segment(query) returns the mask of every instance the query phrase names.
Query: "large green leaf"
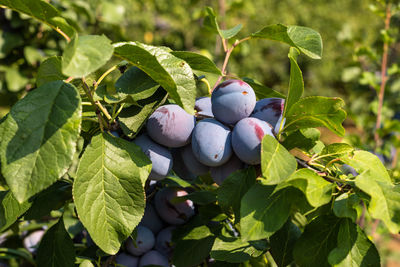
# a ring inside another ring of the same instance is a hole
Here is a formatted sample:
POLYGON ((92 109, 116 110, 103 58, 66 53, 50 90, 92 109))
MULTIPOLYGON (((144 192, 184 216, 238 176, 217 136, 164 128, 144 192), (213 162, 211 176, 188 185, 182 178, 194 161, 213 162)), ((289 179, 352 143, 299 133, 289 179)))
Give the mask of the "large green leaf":
POLYGON ((1 232, 6 229, 10 226, 24 213, 28 210, 31 204, 27 202, 25 202, 21 204, 18 202, 10 191, 0 191, 0 232, 1 232))
POLYGON ((321 134, 319 130, 315 128, 304 128, 306 129, 301 129, 291 133, 290 135, 286 137, 282 144, 287 150, 290 150, 294 148, 298 148, 306 151, 310 150, 315 146, 317 145, 317 141, 319 141, 320 137, 321 134))
POLYGON ((342 219, 340 225, 339 232, 337 238, 337 247, 331 251, 328 257, 328 261, 332 266, 345 267, 377 267, 381 266, 379 253, 374 245, 358 225, 354 223, 349 219, 342 219))
POLYGON ((324 148, 321 152, 320 154, 320 158, 322 157, 326 159, 328 161, 335 159, 335 158, 343 156, 348 154, 349 153, 354 151, 354 148, 351 146, 345 143, 334 143, 326 146, 324 148))
POLYGON ((147 45, 137 42, 115 43, 115 54, 120 57, 130 62, 142 70, 165 89, 176 103, 184 108, 189 114, 194 114, 194 107, 196 92, 196 85, 193 72, 188 63, 181 59, 171 54, 169 49, 162 47, 158 47, 147 45))
POLYGON ((111 44, 111 42, 106 36, 92 35, 86 35, 80 36, 76 35, 67 45, 64 51, 62 59, 62 71, 64 75, 75 77, 83 77, 95 71, 104 65, 112 56, 114 48, 111 44))
POLYGON ((242 199, 240 208, 241 218, 240 225, 241 229, 242 239, 247 240, 257 240, 269 237, 282 227, 288 218, 290 213, 291 208, 296 198, 301 198, 301 194, 298 190, 291 187, 288 187, 275 192, 275 186, 271 186, 262 184, 254 184, 247 192, 242 199))
POLYGON ((271 184, 276 184, 280 183, 286 179, 296 171, 297 165, 296 159, 272 136, 267 135, 262 139, 261 154, 261 166, 263 177, 266 178, 266 183, 271 184))
POLYGON ((301 230, 293 223, 289 219, 282 228, 270 237, 271 250, 270 251, 278 267, 285 267, 289 265, 293 262, 293 252, 294 246, 297 240, 301 234, 301 230))
POLYGON ((199 216, 197 216, 190 221, 183 227, 177 229, 173 234, 173 240, 176 244, 173 254, 173 264, 177 267, 196 266, 202 262, 209 255, 215 239, 215 237, 208 227, 205 225, 203 223, 199 216))
POLYGON ((325 215, 318 217, 309 223, 296 243, 293 253, 296 264, 303 267, 328 267, 332 266, 328 262, 328 256, 330 252, 340 244, 337 244, 337 240, 340 224, 340 219, 330 215, 325 215))
POLYGON ((27 220, 34 220, 32 219, 40 220, 43 216, 50 215, 50 211, 59 209, 65 205, 65 202, 72 199, 72 184, 62 181, 58 181, 45 190, 41 192, 33 199, 33 203, 32 205, 24 217, 27 220))
POLYGON ((355 169, 359 173, 363 172, 368 171, 370 176, 374 180, 381 181, 389 184, 391 183, 391 179, 385 167, 377 156, 372 153, 365 151, 355 151, 351 155, 341 158, 343 162, 349 165, 355 169))
POLYGON ((297 188, 303 192, 306 198, 310 205, 314 207, 318 207, 328 203, 331 199, 334 186, 333 184, 325 180, 313 171, 308 169, 300 169, 290 176, 286 183, 291 185, 297 188))
POLYGON ((46 267, 67 267, 74 266, 75 260, 75 253, 73 241, 72 241, 65 228, 62 217, 59 221, 48 230, 43 237, 40 243, 37 254, 37 266, 46 267))
POLYGON ((129 237, 133 230, 139 223, 144 213, 145 201, 144 183, 150 172, 151 168, 151 164, 147 157, 138 146, 131 142, 103 133, 92 138, 91 143, 86 149, 78 166, 77 177, 74 182, 73 189, 73 196, 78 214, 83 224, 87 229, 95 243, 105 252, 111 254, 115 254, 118 252, 122 242, 129 237))
POLYGON ((312 96, 303 98, 296 102, 288 112, 286 116, 286 122, 284 130, 291 131, 304 128, 319 127, 323 126, 327 128, 340 136, 343 136, 345 131, 342 125, 342 123, 346 116, 346 112, 342 108, 344 104, 343 100, 339 98, 332 98, 317 96, 312 96))
POLYGON ((368 204, 368 211, 373 218, 382 220, 385 224, 389 231, 393 233, 398 233, 400 230, 400 185, 394 185, 391 183, 382 181, 380 177, 376 177, 375 174, 368 170, 363 172, 356 177, 355 184, 357 187, 369 195, 371 198, 368 204))
POLYGON ((214 62, 205 56, 202 55, 197 53, 186 51, 172 51, 171 54, 186 61, 190 66, 192 69, 197 70, 204 72, 211 73, 219 75, 223 75, 220 69, 216 66, 214 62))
POLYGON ((356 208, 359 204, 360 203, 360 199, 357 194, 342 193, 339 197, 338 196, 335 200, 333 204, 333 210, 334 214, 338 217, 348 218, 352 219, 353 222, 356 222, 357 218, 357 212, 356 208))
POLYGON ((254 38, 260 38, 272 40, 282 42, 295 47, 308 56, 315 59, 320 59, 322 55, 322 40, 320 34, 314 30, 306 27, 298 26, 287 26, 280 24, 273 24, 265 27, 259 31, 250 35, 254 38))
POLYGON ((290 60, 290 73, 289 88, 285 104, 283 115, 285 118, 287 113, 291 108, 301 97, 303 93, 304 89, 304 85, 302 73, 299 66, 298 67, 297 61, 298 51, 294 48, 290 48, 290 51, 288 56, 290 60))
POLYGON ((0 7, 2 6, 28 15, 48 25, 54 29, 59 29, 64 32, 67 36, 72 37, 75 32, 75 29, 67 23, 65 19, 60 16, 60 12, 54 7, 45 1, 41 0, 0 0, 0 7))
POLYGON ((216 238, 211 251, 210 256, 214 259, 226 262, 233 263, 237 263, 244 262, 248 260, 253 256, 259 256, 261 253, 253 247, 250 243, 239 238, 233 237, 221 236, 216 238))
POLYGON ((36 77, 36 82, 37 86, 40 86, 48 82, 60 80, 64 80, 68 77, 62 74, 62 69, 61 71, 62 66, 61 57, 57 56, 52 56, 43 61, 40 65, 37 76, 36 77))
POLYGON ((124 108, 119 115, 119 119, 120 125, 125 135, 132 138, 139 132, 141 128, 144 124, 149 116, 162 104, 165 102, 167 94, 164 90, 160 88, 155 94, 148 98, 138 101, 138 105, 133 105, 127 108, 124 108))
POLYGON ((235 220, 238 221, 240 220, 240 204, 242 198, 252 185, 253 186, 256 180, 256 173, 254 167, 250 167, 245 169, 237 171, 232 174, 226 179, 224 180, 222 184, 218 189, 218 194, 217 196, 219 204, 224 211, 228 211, 231 207, 235 215, 235 220))
POLYGON ((127 95, 131 96, 134 101, 138 101, 149 97, 155 93, 159 85, 145 73, 137 67, 133 67, 128 70, 116 81, 115 85, 116 93, 120 95, 127 95))
POLYGON ((49 186, 66 173, 72 161, 79 135, 81 118, 81 101, 78 90, 72 85, 59 81, 43 84, 31 92, 13 106, 5 121, 0 126, 0 130, 3 134, 0 147, 0 156, 2 164, 2 172, 12 192, 20 203, 49 186))

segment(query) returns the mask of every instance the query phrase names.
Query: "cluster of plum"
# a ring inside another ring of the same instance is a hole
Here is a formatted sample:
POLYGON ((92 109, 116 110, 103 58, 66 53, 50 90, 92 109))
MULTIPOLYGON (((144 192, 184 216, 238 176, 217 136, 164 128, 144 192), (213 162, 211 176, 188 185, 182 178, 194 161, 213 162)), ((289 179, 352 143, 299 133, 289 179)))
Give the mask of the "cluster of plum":
POLYGON ((121 266, 132 267, 139 267, 151 265, 162 266, 168 267, 173 252, 174 246, 172 240, 172 233, 176 226, 184 224, 191 217, 195 214, 195 208, 193 202, 189 200, 180 198, 188 194, 185 190, 179 188, 165 187, 157 191, 154 190, 155 184, 153 184, 148 195, 153 195, 156 191, 154 199, 148 197, 144 216, 132 237, 125 242, 125 251, 118 254, 114 261, 121 266))
POLYGON ((177 105, 170 104, 159 107, 149 118, 146 127, 148 132, 137 137, 134 141, 152 161, 153 166, 149 179, 154 180, 160 180, 166 177, 172 169, 182 178, 189 180, 195 177, 209 173, 216 183, 220 184, 233 172, 246 166, 260 164, 261 158, 261 141, 265 135, 273 136, 283 122, 282 115, 284 104, 284 99, 278 98, 267 98, 257 101, 254 91, 246 82, 239 80, 228 80, 218 85, 212 93, 211 97, 204 97, 197 99, 195 104, 196 116, 190 115, 177 105))

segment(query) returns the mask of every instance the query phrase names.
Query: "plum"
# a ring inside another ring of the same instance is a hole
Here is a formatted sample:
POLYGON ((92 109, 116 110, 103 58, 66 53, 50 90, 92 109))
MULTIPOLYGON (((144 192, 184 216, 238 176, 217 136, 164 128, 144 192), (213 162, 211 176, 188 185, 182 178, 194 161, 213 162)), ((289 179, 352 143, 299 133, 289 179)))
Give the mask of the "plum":
POLYGON ((191 145, 187 145, 181 149, 182 157, 183 162, 187 168, 189 170, 194 174, 197 176, 207 174, 209 170, 209 167, 205 165, 198 161, 196 157, 194 156, 191 145))
POLYGON ((137 267, 138 265, 139 258, 137 257, 132 256, 125 253, 121 253, 116 256, 115 261, 118 264, 122 266, 129 267, 137 267))
POLYGON ((211 98, 209 97, 199 97, 201 98, 197 98, 195 102, 195 108, 197 116, 197 118, 213 118, 214 116, 212 112, 211 98))
POLYGON ((151 203, 147 202, 145 210, 144 215, 140 223, 140 225, 146 227, 151 230, 154 234, 155 235, 164 227, 164 223, 163 222, 156 211, 154 207, 151 203))
POLYGON ((202 164, 213 167, 222 165, 228 161, 232 154, 231 135, 232 135, 230 129, 226 126, 214 119, 205 119, 198 122, 193 132, 192 139, 192 151, 195 156, 202 164))
POLYGON ((188 181, 196 179, 196 175, 189 170, 184 163, 182 157, 181 148, 174 148, 176 149, 172 149, 171 151, 173 158, 173 170, 181 179, 188 180, 188 181))
POLYGON ((172 243, 172 231, 177 227, 171 226, 166 228, 165 228, 159 232, 156 238, 156 240, 155 249, 165 256, 169 258, 173 255, 172 254, 174 247, 172 243))
POLYGON ((155 237, 152 231, 146 227, 142 226, 138 225, 140 226, 137 226, 136 231, 137 232, 135 241, 133 241, 130 237, 127 241, 126 244, 126 248, 129 253, 135 256, 139 256, 145 253, 153 248, 155 244, 155 237))
POLYGON ((220 121, 227 124, 234 124, 240 120, 247 117, 252 113, 254 108, 256 104, 256 97, 253 89, 248 84, 243 81, 239 80, 227 80, 216 87, 212 93, 211 99, 212 105, 212 112, 215 118, 220 121))
POLYGON ((24 238, 23 243, 24 246, 29 252, 33 253, 36 251, 39 244, 45 232, 44 230, 38 230, 31 233, 24 238))
POLYGON ((143 267, 149 265, 155 265, 165 267, 169 267, 169 264, 168 259, 159 252, 155 250, 151 250, 142 256, 139 262, 139 267, 143 267))
POLYGON ((187 195, 187 192, 181 189, 167 187, 162 189, 156 193, 155 198, 155 207, 160 217, 166 222, 173 225, 179 225, 185 223, 188 219, 194 215, 194 203, 190 200, 176 201, 175 197, 181 197, 187 195))
POLYGON ((238 158, 244 162, 253 165, 260 164, 261 160, 261 142, 264 136, 267 135, 274 136, 272 130, 272 126, 266 122, 258 119, 250 117, 251 118, 245 118, 238 122, 235 126, 232 133, 232 143, 233 149, 238 158))
POLYGON ((148 179, 155 180, 160 180, 165 178, 168 174, 172 168, 173 162, 172 155, 168 149, 156 143, 150 139, 147 135, 143 134, 135 139, 134 143, 139 146, 144 153, 148 156, 152 163, 152 169, 148 179))
POLYGON ((277 131, 279 131, 279 127, 278 123, 280 124, 281 121, 284 108, 285 100, 281 98, 265 98, 258 101, 257 102, 254 109, 252 115, 251 113, 251 117, 257 118, 261 120, 265 121, 275 128, 278 127, 277 131))
POLYGON ((147 131, 150 137, 156 142, 167 147, 180 147, 190 143, 191 134, 195 126, 195 117, 189 114, 185 111, 179 106, 174 104, 169 104, 157 108, 154 112, 149 118, 147 122, 147 131))
POLYGON ((232 155, 228 162, 220 166, 216 167, 211 167, 210 170, 210 174, 216 184, 221 185, 226 178, 232 173, 244 167, 244 163, 236 156, 232 155))

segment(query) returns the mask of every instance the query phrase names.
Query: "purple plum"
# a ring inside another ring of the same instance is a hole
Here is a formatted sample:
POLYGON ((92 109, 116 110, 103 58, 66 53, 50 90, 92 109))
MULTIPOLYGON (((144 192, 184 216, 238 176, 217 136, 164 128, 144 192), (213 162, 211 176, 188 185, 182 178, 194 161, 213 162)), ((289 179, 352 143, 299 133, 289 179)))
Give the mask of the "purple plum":
POLYGON ((155 198, 155 207, 160 217, 166 222, 173 225, 178 225, 183 224, 191 217, 195 214, 194 209, 194 203, 190 200, 178 200, 175 198, 184 196, 188 194, 187 192, 181 189, 173 188, 164 188, 156 193, 155 198))
POLYGON ((151 250, 142 256, 139 262, 139 267, 143 267, 149 265, 155 265, 165 267, 169 267, 169 264, 168 259, 159 252, 155 250, 151 250))
POLYGON ((243 168, 245 164, 235 155, 232 155, 232 156, 228 162, 220 166, 216 167, 211 167, 210 170, 210 174, 216 184, 221 185, 226 178, 231 174, 236 171, 243 168))
POLYGON ((146 227, 152 231, 155 236, 164 226, 163 222, 156 211, 154 207, 151 203, 147 202, 145 210, 144 215, 140 223, 140 225, 146 227))
POLYGON ((155 249, 165 256, 169 258, 172 256, 172 251, 173 253, 174 246, 172 243, 172 234, 173 230, 177 227, 171 226, 166 228, 165 228, 159 232, 156 238, 156 240, 155 249))
POLYGON ((197 98, 195 102, 195 108, 197 116, 197 118, 213 118, 214 116, 212 112, 212 108, 211 99, 210 97, 199 97, 201 98, 197 98))
POLYGON ((187 168, 189 170, 194 174, 197 176, 207 174, 209 170, 209 167, 199 162, 193 153, 191 145, 187 145, 181 149, 182 160, 187 168))
POLYGON ((148 179, 155 180, 160 180, 165 178, 168 174, 172 168, 173 162, 172 155, 168 149, 158 144, 151 140, 148 136, 143 134, 134 140, 135 144, 139 146, 146 155, 148 156, 152 163, 152 169, 148 179))
POLYGON ((234 124, 240 120, 247 117, 252 113, 256 103, 256 98, 253 88, 245 82, 241 80, 227 80, 216 87, 212 93, 211 99, 212 103, 212 112, 215 118, 220 121, 227 124, 234 124))
POLYGON ((254 118, 245 118, 238 122, 235 126, 233 130, 232 137, 232 143, 233 149, 238 158, 244 162, 253 165, 260 164, 261 160, 261 142, 264 136, 267 135, 274 136, 273 134, 271 125, 264 121, 254 118))
POLYGON ((118 264, 122 266, 129 267, 136 267, 138 266, 139 258, 137 257, 132 256, 125 253, 121 253, 116 256, 115 261, 118 264))
POLYGON ((137 226, 136 233, 137 231, 136 239, 133 241, 130 237, 127 241, 126 244, 126 248, 129 253, 135 256, 139 256, 149 251, 154 247, 155 243, 155 237, 152 231, 146 227, 142 226, 137 226))
POLYGON ((182 179, 189 181, 196 179, 196 175, 189 170, 184 163, 182 157, 181 148, 174 148, 176 149, 172 149, 171 151, 173 158, 173 170, 176 174, 176 175, 182 179))
POLYGON ((195 156, 202 164, 213 167, 222 165, 228 161, 232 154, 231 136, 231 132, 229 128, 218 121, 214 119, 205 119, 198 122, 193 132, 192 141, 192 151, 195 156))
POLYGON ((281 98, 265 98, 258 101, 257 102, 254 109, 253 114, 252 112, 251 117, 257 118, 270 124, 276 130, 275 132, 279 131, 279 125, 282 120, 282 116, 284 108, 285 102, 285 100, 281 98))
POLYGON ((147 122, 147 131, 149 135, 152 139, 158 143, 167 147, 180 147, 190 143, 191 134, 195 126, 195 117, 189 114, 179 106, 174 104, 169 104, 157 108, 154 112, 149 118, 147 122))

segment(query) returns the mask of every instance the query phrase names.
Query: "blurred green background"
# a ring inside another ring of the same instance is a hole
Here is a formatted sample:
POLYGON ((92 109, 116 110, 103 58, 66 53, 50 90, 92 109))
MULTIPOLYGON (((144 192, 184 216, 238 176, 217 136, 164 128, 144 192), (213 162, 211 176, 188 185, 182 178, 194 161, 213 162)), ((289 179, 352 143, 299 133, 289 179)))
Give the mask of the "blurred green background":
MULTIPOLYGON (((386 166, 392 169, 394 178, 400 177, 397 156, 397 151, 400 146, 399 138, 400 130, 400 68, 399 63, 400 43, 398 42, 400 21, 398 4, 392 4, 393 13, 389 30, 384 32, 385 1, 371 0, 337 0, 333 1, 313 0, 216 0, 212 1, 186 0, 177 1, 167 0, 51 0, 50 3, 57 7, 80 34, 104 34, 114 42, 132 40, 154 45, 164 45, 176 50, 187 50, 201 53, 211 58, 221 67, 224 57, 221 40, 202 27, 205 14, 205 6, 211 6, 216 10, 221 28, 230 28, 240 23, 244 25, 237 38, 241 39, 269 24, 301 25, 316 29, 321 35, 324 43, 323 60, 313 60, 303 57, 299 57, 299 65, 303 72, 305 84, 305 95, 335 96, 343 98, 346 103, 348 118, 345 122, 347 133, 344 140, 362 149, 375 150, 374 135, 378 101, 377 97, 381 76, 381 64, 383 40, 390 42, 388 69, 389 77, 386 88, 383 110, 382 128, 379 132, 384 144, 376 151, 384 156, 386 166)), ((61 55, 65 42, 60 35, 45 25, 12 11, 0 9, 0 118, 4 116, 12 105, 28 91, 35 87, 35 77, 41 62, 47 57, 53 55, 61 55)), ((286 45, 263 40, 250 40, 237 47, 234 51, 228 66, 229 74, 239 77, 249 77, 286 94, 289 78, 289 70, 288 49, 286 45)), ((373 237, 382 244, 380 249, 388 266, 400 266, 395 263, 399 253, 400 241, 387 235, 373 237)), ((324 142, 343 141, 335 136, 327 135, 323 132, 324 142)))

